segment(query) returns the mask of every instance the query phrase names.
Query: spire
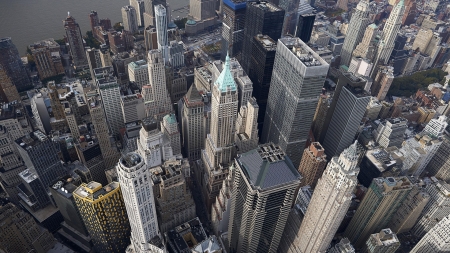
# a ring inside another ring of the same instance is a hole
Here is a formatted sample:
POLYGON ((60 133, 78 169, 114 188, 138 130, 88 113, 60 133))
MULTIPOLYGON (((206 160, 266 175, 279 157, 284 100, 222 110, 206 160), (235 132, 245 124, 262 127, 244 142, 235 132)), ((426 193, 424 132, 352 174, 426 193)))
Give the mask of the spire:
POLYGON ((404 6, 404 0, 400 0, 398 4, 396 5, 399 6, 404 6))
POLYGON ((216 87, 217 85, 218 87, 221 92, 225 92, 229 89, 233 91, 237 90, 235 81, 231 72, 230 65, 230 59, 227 51, 227 54, 222 72, 221 73, 217 79, 215 83, 216 87))
POLYGON ((345 149, 341 155, 345 156, 348 160, 353 161, 351 160, 356 160, 358 156, 358 154, 357 141, 355 140, 356 141, 352 144, 346 149, 345 149))

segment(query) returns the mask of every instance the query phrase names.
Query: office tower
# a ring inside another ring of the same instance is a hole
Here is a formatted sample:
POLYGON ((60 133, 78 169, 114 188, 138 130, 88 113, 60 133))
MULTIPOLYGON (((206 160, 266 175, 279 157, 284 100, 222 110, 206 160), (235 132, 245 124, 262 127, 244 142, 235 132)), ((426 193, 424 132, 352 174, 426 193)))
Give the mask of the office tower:
POLYGON ((60 150, 59 143, 54 142, 53 140, 49 138, 39 130, 38 130, 15 141, 19 152, 26 165, 28 168, 33 167, 33 169, 39 177, 45 189, 57 178, 64 175, 66 171, 62 165, 60 158, 58 157, 58 153, 60 150))
POLYGON ((327 114, 328 122, 324 125, 327 126, 327 130, 321 142, 325 150, 325 154, 329 157, 337 155, 341 152, 353 142, 357 133, 365 112, 367 106, 371 99, 371 96, 364 89, 365 81, 349 72, 343 72, 339 77, 336 91, 333 97, 333 102, 327 114))
POLYGON ((141 94, 131 94, 133 95, 122 96, 121 101, 121 105, 123 116, 123 120, 124 124, 137 121, 143 119, 145 116, 145 109, 144 100, 141 94))
POLYGON ((384 120, 379 124, 377 129, 373 133, 375 142, 382 147, 386 148, 394 146, 400 148, 404 140, 404 134, 407 128, 407 120, 403 118, 390 118, 385 120, 384 120))
POLYGON ((56 205, 61 213, 65 221, 61 225, 62 229, 58 230, 58 234, 71 241, 78 247, 82 249, 88 253, 91 249, 91 240, 88 233, 79 211, 76 205, 73 193, 77 188, 76 184, 71 177, 66 176, 54 181, 53 185, 49 188, 56 205))
POLYGON ((20 209, 12 203, 9 203, 3 206, 0 206, 0 248, 6 252, 35 252, 42 253, 47 252, 53 248, 56 243, 56 241, 52 234, 47 230, 39 226, 32 217, 32 216, 20 209))
POLYGON ((276 41, 281 37, 285 11, 274 4, 262 1, 263 2, 249 2, 246 9, 245 18, 244 33, 242 49, 242 56, 240 61, 241 65, 246 73, 249 73, 249 70, 252 56, 252 49, 253 37, 259 34, 266 35, 276 41))
POLYGON ((130 82, 134 82, 139 88, 143 88, 141 87, 149 84, 149 80, 148 67, 147 62, 144 60, 140 60, 138 61, 132 62, 128 64, 128 73, 130 82))
MULTIPOLYGON (((368 188, 372 182, 373 179, 379 177, 387 177, 398 176, 401 172, 401 163, 396 160, 395 158, 401 157, 397 147, 383 148, 377 148, 369 149, 361 159, 360 164, 360 172, 358 175, 358 180, 361 185, 368 188)), ((371 139, 370 132, 366 138, 371 139)), ((361 140, 362 135, 357 139, 361 140)))
POLYGON ((185 66, 184 57, 184 45, 182 41, 178 42, 179 41, 171 41, 169 47, 169 62, 171 67, 175 69, 177 69, 185 66))
POLYGON ((123 156, 119 161, 116 168, 117 168, 118 178, 120 183, 127 213, 128 218, 131 226, 131 242, 136 252, 146 252, 153 247, 148 243, 155 237, 161 237, 157 220, 155 198, 152 189, 151 179, 152 175, 149 170, 142 157, 136 153, 132 152, 123 156))
POLYGON ((393 217, 389 225, 393 232, 397 234, 401 234, 405 232, 409 232, 414 226, 421 215, 425 207, 430 200, 430 195, 423 188, 418 185, 415 185, 400 207, 397 212, 393 217))
POLYGON ((276 52, 276 41, 267 36, 259 34, 252 39, 251 57, 250 62, 248 75, 253 83, 253 94, 259 106, 258 117, 258 125, 259 135, 263 134, 262 133, 265 113, 266 109, 270 86, 276 52))
POLYGON ((112 61, 109 49, 109 46, 105 45, 101 45, 100 48, 100 57, 102 65, 102 67, 112 66, 112 61))
POLYGON ((381 39, 382 43, 380 43, 378 47, 376 56, 374 60, 374 70, 377 69, 378 65, 384 65, 388 63, 389 59, 394 48, 395 40, 397 36, 400 29, 405 9, 404 2, 403 0, 400 0, 395 6, 392 10, 384 26, 381 39))
MULTIPOLYGON (((75 148, 80 161, 90 172, 92 179, 98 182, 107 185, 107 179, 105 173, 105 165, 102 154, 101 148, 99 144, 99 140, 96 135, 88 134, 81 135, 79 139, 75 143, 75 148)), ((81 129, 84 129, 88 126, 81 126, 81 129)))
POLYGON ((144 26, 144 20, 145 4, 144 0, 130 0, 130 6, 132 6, 136 11, 137 26, 141 27, 144 26))
POLYGON ((409 25, 414 23, 415 22, 415 18, 417 13, 417 9, 416 0, 406 0, 405 3, 405 9, 404 14, 402 20, 402 25, 409 25))
POLYGON ((366 242, 365 248, 364 248, 363 252, 370 253, 394 253, 400 246, 400 242, 398 239, 396 234, 388 228, 384 229, 383 229, 378 233, 372 234, 366 242))
POLYGON ((212 88, 211 117, 211 125, 210 134, 207 134, 205 148, 202 152, 203 171, 204 177, 204 182, 200 182, 203 187, 203 196, 205 199, 207 210, 210 210, 212 204, 219 192, 223 180, 225 179, 235 154, 234 139, 235 123, 237 118, 238 108, 238 94, 237 86, 231 72, 230 65, 230 59, 227 55, 223 70, 216 80, 212 88))
POLYGON ((75 69, 82 69, 88 66, 88 64, 85 52, 84 47, 83 37, 78 23, 74 19, 69 12, 67 18, 63 22, 66 33, 66 39, 69 45, 69 49, 70 55, 72 59, 73 65, 75 69))
POLYGON ((0 125, 4 126, 10 134, 13 141, 31 132, 32 130, 27 118, 23 107, 19 104, 4 104, 0 113, 0 125))
POLYGON ((140 131, 137 146, 138 146, 137 153, 143 158, 147 168, 150 168, 161 165, 163 161, 168 160, 173 157, 172 150, 170 146, 170 141, 164 135, 160 130, 159 122, 154 119, 150 117, 142 119, 142 127, 140 131))
MULTIPOLYGON (((176 104, 187 92, 188 87, 187 82, 189 77, 186 76, 187 72, 187 70, 183 68, 180 68, 176 69, 170 66, 166 66, 165 70, 167 87, 170 97, 171 102, 172 104, 176 104)), ((177 54, 173 55, 171 56, 177 56, 175 55, 177 54)))
POLYGON ((157 40, 157 33, 155 28, 151 26, 148 26, 144 31, 144 36, 146 52, 147 51, 155 49, 158 49, 157 40))
POLYGON ((341 60, 340 64, 343 65, 349 66, 353 52, 356 47, 361 40, 363 36, 365 30, 368 24, 369 8, 369 2, 366 0, 364 0, 359 2, 352 15, 350 22, 348 26, 347 32, 342 49, 341 54, 341 60))
POLYGON ((211 210, 211 220, 213 231, 215 235, 220 236, 228 231, 228 226, 230 214, 230 210, 232 191, 234 182, 235 168, 235 164, 234 162, 230 168, 229 173, 224 181, 223 180, 222 186, 216 200, 213 204, 211 210))
POLYGON ((240 109, 237 119, 236 124, 235 141, 238 154, 247 152, 256 148, 257 148, 259 139, 258 136, 257 119, 259 107, 257 103, 255 98, 253 97, 248 100, 246 105, 243 105, 240 109))
POLYGON ((362 40, 356 47, 352 54, 355 57, 360 57, 366 59, 372 59, 375 53, 374 40, 376 36, 378 31, 378 27, 376 24, 372 23, 366 27, 362 40))
POLYGON ((0 66, 0 101, 3 102, 7 102, 5 103, 16 101, 14 100, 20 101, 20 96, 18 92, 16 87, 13 84, 11 80, 7 75, 6 71, 0 66))
POLYGON ((61 86, 60 84, 55 84, 55 82, 54 81, 50 81, 47 85, 48 89, 48 94, 50 99, 50 103, 52 111, 52 116, 50 120, 50 123, 52 130, 59 131, 66 131, 68 126, 66 121, 65 118, 64 108, 62 104, 60 99, 58 90, 62 87, 61 86))
POLYGON ((429 29, 420 29, 414 41, 413 46, 412 45, 413 50, 420 49, 418 50, 422 53, 424 53, 433 36, 433 30, 429 29))
POLYGON ((441 136, 444 132, 448 125, 446 116, 441 115, 441 116, 437 117, 439 118, 431 119, 429 122, 425 127, 423 131, 425 133, 432 136, 441 136))
MULTIPOLYGON (((357 165, 359 155, 356 142, 341 153, 339 157, 333 157, 318 182, 302 223, 295 242, 298 252, 324 252, 328 247, 332 239, 344 217, 351 203, 352 195, 354 189, 357 183, 357 175, 359 172, 357 165)), ((291 246, 293 248, 294 242, 291 246)))
POLYGON ((296 27, 295 33, 295 37, 299 37, 300 39, 306 43, 308 43, 310 40, 314 25, 315 17, 316 15, 313 13, 305 13, 307 14, 303 14, 299 15, 296 27))
MULTIPOLYGON (((9 79, 12 85, 16 87, 18 91, 23 91, 28 89, 32 87, 32 84, 29 78, 25 67, 22 62, 21 58, 18 51, 16 47, 13 43, 10 37, 0 38, 0 73, 3 72, 0 77, 5 76, 8 78, 3 77, 2 79, 9 79)), ((3 83, 2 86, 3 89, 3 83)))
POLYGON ((448 231, 450 230, 450 216, 446 216, 440 221, 427 233, 425 235, 415 246, 410 252, 412 253, 431 252, 446 252, 450 251, 450 243, 448 235, 448 231))
POLYGON ((371 88, 371 92, 372 96, 376 97, 380 101, 384 100, 389 90, 394 78, 394 67, 388 66, 380 66, 377 71, 377 73, 371 88))
POLYGON ((355 249, 354 248, 348 239, 349 238, 342 238, 339 243, 338 243, 327 252, 330 253, 355 253, 355 249))
POLYGON ((130 224, 126 212, 126 208, 121 188, 118 182, 112 182, 104 187, 99 183, 93 181, 87 184, 83 183, 72 193, 85 225, 94 245, 96 252, 124 252, 130 241, 130 224))
MULTIPOLYGON (((159 119, 173 111, 171 104, 169 95, 166 86, 166 82, 164 62, 162 51, 158 49, 149 51, 148 56, 148 63, 149 83, 151 87, 150 91, 151 93, 151 99, 149 100, 144 96, 144 99, 146 103, 147 117, 156 117, 159 119)), ((144 89, 143 91, 143 96, 144 94, 144 89)))
POLYGON ((442 137, 442 143, 428 164, 426 170, 430 176, 434 176, 439 179, 443 180, 450 183, 450 137, 445 133, 442 137))
POLYGON ((206 135, 204 125, 204 121, 206 120, 204 116, 204 103, 201 95, 198 91, 195 85, 191 85, 190 89, 182 99, 183 106, 181 120, 182 143, 184 154, 190 161, 194 161, 201 158, 201 150, 204 149, 204 144, 206 135))
POLYGON ((163 5, 159 5, 155 6, 155 18, 157 35, 158 49, 160 50, 165 63, 169 62, 169 53, 168 44, 169 46, 168 40, 167 27, 168 23, 166 9, 163 5))
POLYGON ((153 181, 153 188, 156 204, 156 209, 160 226, 161 233, 165 233, 168 232, 176 226, 195 218, 196 214, 196 207, 191 193, 187 184, 190 179, 190 166, 187 159, 174 159, 165 162, 160 166, 150 169, 151 177, 153 181))
POLYGON ((310 185, 314 189, 316 185, 318 180, 322 175, 326 166, 327 162, 325 153, 323 148, 319 142, 312 142, 310 146, 305 149, 298 170, 303 178, 301 185, 302 186, 310 185))
POLYGON ((20 181, 21 179, 21 184, 18 186, 19 192, 18 196, 20 197, 20 204, 30 210, 30 213, 44 208, 50 204, 50 200, 47 191, 47 187, 44 187, 41 181, 38 177, 35 172, 27 169, 19 173, 20 181))
POLYGON ((413 228, 412 233, 419 238, 424 236, 428 232, 441 220, 450 215, 450 185, 442 181, 432 178, 432 182, 425 187, 425 191, 430 195, 430 199, 423 210, 419 219, 413 228))
POLYGON ((292 38, 286 37, 278 41, 271 84, 264 122, 264 126, 261 141, 262 143, 273 142, 280 145, 293 162, 297 168, 300 163, 302 154, 301 152, 305 147, 319 97, 329 66, 326 62, 302 41, 298 38, 292 38))
POLYGON ((31 50, 31 54, 36 64, 36 67, 38 71, 40 79, 42 80, 47 78, 65 73, 61 58, 60 49, 60 45, 55 42, 53 38, 50 39, 39 41, 32 44, 27 47, 31 50))
POLYGON ((92 10, 91 11, 89 15, 90 24, 91 28, 91 31, 94 32, 94 27, 99 26, 100 22, 99 21, 98 13, 96 11, 92 10))
POLYGON ((369 59, 358 57, 352 57, 349 67, 347 72, 350 72, 359 77, 362 76, 362 77, 369 76, 370 72, 372 69, 373 65, 369 59))
POLYGON ((326 117, 332 101, 332 94, 327 93, 326 90, 323 89, 319 99, 315 113, 311 127, 311 129, 316 140, 319 140, 320 135, 325 133, 325 131, 323 130, 325 126, 324 123, 326 121, 326 117))
POLYGON ((97 68, 101 68, 102 66, 102 64, 100 56, 100 50, 90 48, 86 50, 86 55, 92 79, 95 80, 95 76, 93 70, 97 68))
POLYGON ((239 58, 242 51, 244 36, 245 18, 247 1, 243 0, 231 0, 227 1, 223 1, 221 5, 221 12, 223 16, 222 38, 221 47, 221 60, 225 59, 226 55, 239 58))
POLYGON ((378 119, 378 116, 382 108, 382 106, 378 99, 374 97, 371 97, 371 99, 368 105, 367 106, 366 111, 364 115, 364 118, 374 121, 374 120, 378 119))
POLYGON ((203 20, 211 18, 216 16, 216 8, 217 0, 190 0, 190 4, 189 15, 193 17, 196 20, 203 20))
POLYGON ((109 134, 108 127, 105 115, 100 97, 93 97, 88 100, 90 114, 92 119, 92 121, 98 140, 99 145, 103 159, 104 165, 105 170, 113 169, 120 157, 119 153, 115 147, 115 142, 113 144, 109 134))
POLYGON ((407 177, 399 177, 395 178, 391 177, 385 178, 374 178, 363 200, 359 206, 350 223, 345 231, 344 235, 347 236, 356 248, 361 248, 364 246, 364 242, 369 238, 371 234, 388 226, 393 216, 412 189, 412 185, 407 177))
POLYGON ((228 231, 228 241, 231 252, 276 252, 290 211, 291 206, 295 198, 295 192, 300 183, 301 177, 290 160, 281 149, 281 148, 270 143, 262 145, 255 149, 241 155, 236 159, 235 166, 236 168, 231 199, 230 216, 228 231))
POLYGON ((144 27, 149 28, 147 27, 151 26, 155 27, 156 26, 155 17, 155 6, 159 5, 160 4, 164 6, 168 5, 167 4, 165 0, 144 0, 144 10, 145 10, 143 15, 144 17, 144 27))
POLYGON ((138 19, 136 10, 133 6, 127 5, 121 8, 121 9, 123 24, 124 29, 130 32, 131 33, 136 33, 138 30, 138 19))
POLYGON ((163 117, 163 119, 161 122, 161 129, 164 134, 169 138, 173 152, 174 155, 181 155, 181 150, 180 133, 178 127, 178 123, 175 114, 171 113, 163 117))

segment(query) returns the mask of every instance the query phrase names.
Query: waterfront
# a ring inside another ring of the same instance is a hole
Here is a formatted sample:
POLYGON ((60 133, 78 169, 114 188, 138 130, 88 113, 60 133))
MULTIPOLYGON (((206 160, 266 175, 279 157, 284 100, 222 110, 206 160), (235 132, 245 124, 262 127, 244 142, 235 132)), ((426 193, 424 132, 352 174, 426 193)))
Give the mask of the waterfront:
MULTIPOLYGON (((83 34, 90 30, 89 17, 90 10, 96 10, 100 18, 109 18, 114 23, 122 21, 121 12, 120 10, 122 6, 129 4, 129 0, 33 0, 0 0, 0 37, 11 37, 21 55, 25 54, 27 45, 40 40, 50 38, 59 39, 64 37, 64 30, 62 20, 66 18, 68 10, 80 25, 83 34)), ((178 16, 183 17, 188 14, 186 9, 182 8, 189 4, 189 0, 169 0, 170 8, 177 11, 171 12, 173 19, 178 16)))

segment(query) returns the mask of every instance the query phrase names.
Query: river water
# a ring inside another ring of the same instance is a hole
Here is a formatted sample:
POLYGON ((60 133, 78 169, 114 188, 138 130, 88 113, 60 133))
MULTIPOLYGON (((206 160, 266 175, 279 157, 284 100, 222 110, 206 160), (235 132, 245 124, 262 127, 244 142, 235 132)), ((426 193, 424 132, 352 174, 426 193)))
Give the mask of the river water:
MULTIPOLYGON (((121 12, 121 7, 130 3, 128 0, 0 0, 0 38, 5 37, 11 37, 13 42, 18 49, 21 55, 25 54, 27 45, 37 41, 49 38, 59 39, 63 37, 65 33, 62 20, 66 18, 68 10, 80 25, 83 34, 90 30, 89 15, 91 10, 96 10, 100 18, 111 18, 112 24, 122 21, 121 12)), ((188 12, 184 7, 189 4, 189 0, 168 0, 171 9, 175 10, 172 14, 172 18, 183 17, 187 16, 188 12)))

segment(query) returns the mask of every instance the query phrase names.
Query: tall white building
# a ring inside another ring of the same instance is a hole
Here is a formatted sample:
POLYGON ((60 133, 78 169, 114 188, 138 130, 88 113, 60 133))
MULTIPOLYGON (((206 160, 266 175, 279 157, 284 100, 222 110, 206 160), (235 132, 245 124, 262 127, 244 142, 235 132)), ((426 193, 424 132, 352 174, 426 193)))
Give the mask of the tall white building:
POLYGON ((449 237, 450 229, 450 216, 446 216, 429 231, 416 245, 410 252, 411 253, 435 252, 450 252, 450 235, 449 237))
POLYGON ((154 249, 161 250, 155 246, 148 243, 156 237, 161 237, 158 226, 157 216, 154 197, 152 187, 151 174, 147 167, 144 160, 139 154, 133 152, 125 155, 120 159, 116 167, 119 181, 121 186, 128 218, 131 226, 131 243, 133 246, 135 252, 155 252, 154 249))
POLYGON ((380 122, 377 129, 373 133, 376 144, 377 143, 382 147, 386 148, 392 146, 401 147, 401 145, 404 140, 404 134, 407 128, 407 120, 403 118, 391 118, 384 121, 380 122))
POLYGON ((163 116, 167 115, 173 111, 170 98, 167 90, 164 60, 162 55, 162 51, 158 49, 159 50, 152 50, 148 52, 148 67, 149 81, 150 87, 146 88, 147 90, 142 92, 146 106, 147 116, 150 117, 155 117, 161 120, 163 116))
POLYGON ((321 178, 319 179, 310 203, 296 239, 293 244, 297 245, 299 252, 326 252, 327 249, 346 213, 351 203, 352 195, 354 189, 357 183, 357 176, 359 172, 359 167, 357 167, 358 159, 357 141, 341 153, 339 157, 336 156, 332 158, 321 178))
POLYGON ((447 117, 442 115, 435 119, 430 120, 429 122, 424 129, 423 132, 429 135, 438 137, 442 135, 448 125, 447 121, 447 117))
POLYGON ((178 123, 175 114, 171 113, 163 117, 163 119, 161 123, 161 127, 162 131, 169 139, 173 152, 174 155, 180 155, 181 157, 181 152, 180 131, 179 133, 178 123))
POLYGON ((123 22, 124 30, 126 30, 130 32, 130 33, 134 33, 138 31, 138 19, 136 10, 133 6, 127 5, 121 8, 123 22))
POLYGON ((237 148, 237 153, 245 153, 256 148, 257 148, 259 139, 258 134, 257 122, 259 107, 255 98, 253 97, 248 100, 246 105, 243 105, 240 109, 237 120, 236 125, 235 141, 237 148))
POLYGON ((162 5, 161 4, 156 6, 155 7, 155 17, 156 25, 157 37, 158 49, 161 50, 164 59, 164 63, 167 63, 169 60, 169 50, 168 43, 167 24, 168 26, 167 12, 166 8, 162 5))
POLYGON ((145 113, 144 100, 141 94, 134 94, 130 95, 124 96, 121 99, 121 106, 123 114, 123 121, 125 124, 141 120, 145 117, 145 113))
POLYGON ((138 61, 129 63, 128 66, 128 73, 130 82, 135 82, 139 88, 141 88, 145 85, 149 85, 149 80, 148 67, 147 62, 144 60, 140 60, 138 61))

